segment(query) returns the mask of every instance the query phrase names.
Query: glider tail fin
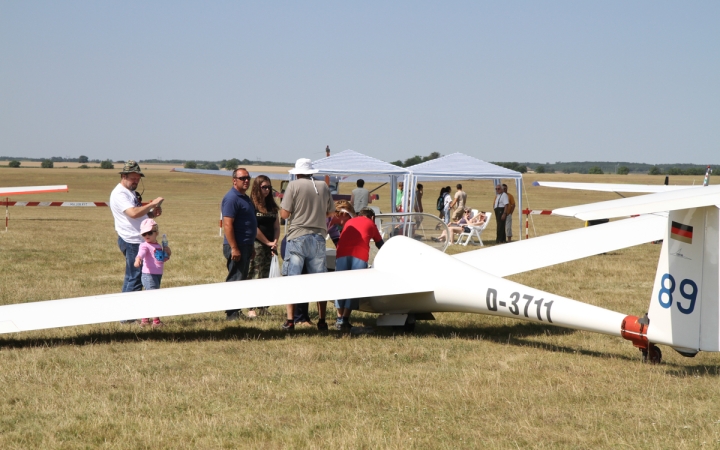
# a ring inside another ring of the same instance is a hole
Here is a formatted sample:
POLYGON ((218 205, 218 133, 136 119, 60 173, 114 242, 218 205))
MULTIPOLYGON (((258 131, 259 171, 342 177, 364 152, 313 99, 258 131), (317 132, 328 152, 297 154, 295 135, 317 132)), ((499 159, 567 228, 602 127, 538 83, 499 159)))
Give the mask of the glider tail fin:
POLYGON ((720 232, 718 206, 709 206, 697 208, 669 211, 667 230, 661 252, 648 313, 649 323, 647 330, 647 340, 651 343, 669 345, 685 356, 694 356, 699 350, 720 352, 720 291, 719 276, 720 232))

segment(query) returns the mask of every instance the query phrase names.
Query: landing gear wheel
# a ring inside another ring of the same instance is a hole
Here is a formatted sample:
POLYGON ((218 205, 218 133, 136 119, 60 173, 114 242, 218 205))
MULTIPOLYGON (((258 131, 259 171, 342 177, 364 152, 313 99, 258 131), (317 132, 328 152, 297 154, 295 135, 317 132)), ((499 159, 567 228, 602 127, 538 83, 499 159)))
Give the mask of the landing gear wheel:
POLYGON ((651 364, 657 364, 661 363, 662 357, 662 353, 659 347, 653 344, 649 344, 649 349, 642 349, 642 354, 643 362, 648 362, 651 364))

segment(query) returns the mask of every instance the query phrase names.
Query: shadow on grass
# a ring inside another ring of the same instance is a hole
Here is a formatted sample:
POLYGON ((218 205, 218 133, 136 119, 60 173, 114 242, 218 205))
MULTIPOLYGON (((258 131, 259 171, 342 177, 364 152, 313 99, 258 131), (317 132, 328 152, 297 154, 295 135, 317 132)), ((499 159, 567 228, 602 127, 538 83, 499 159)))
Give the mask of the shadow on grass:
MULTIPOLYGON (((136 325, 123 325, 124 329, 91 332, 74 336, 41 338, 33 337, 24 339, 11 337, 0 338, 0 349, 14 349, 61 346, 72 346, 153 341, 158 342, 191 342, 247 340, 283 340, 294 337, 315 336, 325 335, 331 338, 340 338, 349 335, 332 330, 321 332, 314 328, 297 329, 291 332, 280 329, 281 320, 279 316, 255 322, 249 320, 227 324, 222 320, 216 320, 226 326, 220 329, 196 329, 174 330, 172 325, 161 330, 141 329, 136 325), (268 323, 277 324, 277 329, 266 329, 268 323)), ((419 322, 414 332, 408 333, 393 327, 376 328, 370 336, 377 339, 393 339, 401 335, 407 335, 421 338, 462 339, 474 341, 484 341, 517 347, 539 349, 555 353, 567 353, 606 359, 610 358, 623 360, 634 363, 640 363, 641 356, 633 357, 565 346, 528 339, 537 336, 561 336, 575 334, 576 330, 535 323, 517 323, 512 325, 490 326, 480 326, 476 325, 460 326, 437 324, 430 322, 419 322)), ((679 377, 720 376, 720 366, 706 365, 686 366, 663 362, 663 366, 672 367, 666 374, 679 377)), ((177 320, 177 328, 200 326, 204 323, 211 322, 215 326, 219 325, 212 319, 187 318, 177 320)), ((357 326, 373 328, 374 322, 371 318, 359 318, 352 322, 357 326)), ((351 334, 351 338, 359 337, 351 334)), ((333 326, 332 320, 328 323, 333 326)))
POLYGON ((699 365, 683 366, 674 365, 675 369, 666 371, 667 375, 678 377, 716 377, 720 376, 720 367, 703 364, 697 364, 699 365))

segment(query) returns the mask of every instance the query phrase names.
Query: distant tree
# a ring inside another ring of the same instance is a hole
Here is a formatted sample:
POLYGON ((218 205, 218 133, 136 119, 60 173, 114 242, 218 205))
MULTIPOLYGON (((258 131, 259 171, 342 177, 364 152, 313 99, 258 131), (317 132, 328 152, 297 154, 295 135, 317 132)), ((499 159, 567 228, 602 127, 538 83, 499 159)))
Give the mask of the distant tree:
POLYGON ((535 173, 543 174, 546 173, 546 169, 545 167, 541 165, 542 166, 537 166, 535 169, 535 173))
POLYGON ((90 168, 85 164, 80 165, 78 168, 81 169, 86 169, 90 168))
POLYGON ((189 169, 196 169, 197 167, 197 163, 193 161, 188 161, 184 163, 184 168, 189 169))
POLYGON ((100 167, 102 169, 114 169, 114 165, 112 161, 109 159, 101 162, 100 167))
POLYGON ((425 161, 433 160, 438 158, 442 155, 438 152, 432 152, 427 156, 422 159, 425 161))
POLYGON ((686 169, 684 172, 685 175, 704 175, 706 171, 706 168, 698 167, 693 167, 686 169))
POLYGON ((567 167, 566 167, 562 169, 562 172, 566 174, 568 174, 572 173, 572 172, 571 168, 567 167))
POLYGON ((21 161, 13 160, 9 162, 8 166, 13 168, 17 168, 20 167, 21 163, 19 162, 21 161))
POLYGON ((225 162, 224 168, 230 171, 232 171, 238 168, 240 163, 239 159, 234 158, 229 160, 225 162))
POLYGON ((79 155, 78 162, 81 163, 85 163, 89 162, 89 158, 87 156, 83 155, 81 155, 80 157, 79 155))
POLYGON ((491 163, 508 169, 522 173, 526 173, 527 171, 527 167, 526 165, 522 165, 516 162, 493 162, 491 163))
POLYGON ((219 170, 219 168, 217 164, 213 163, 208 163, 203 165, 202 164, 199 168, 201 169, 208 170, 219 170))
POLYGON ((41 167, 44 168, 53 168, 54 166, 54 165, 53 161, 46 159, 41 162, 41 167))
POLYGON ((403 165, 402 161, 401 160, 397 160, 392 162, 389 164, 393 164, 393 165, 402 167, 403 165))
POLYGON ((624 166, 620 166, 617 170, 617 174, 624 175, 628 175, 630 171, 628 167, 624 166))
POLYGON ((416 155, 412 157, 405 160, 403 164, 403 167, 409 167, 414 165, 419 164, 422 162, 422 157, 416 155))
POLYGON ((658 166, 655 166, 651 167, 648 173, 650 175, 658 175, 662 174, 662 172, 658 166))
POLYGON ((588 173, 591 174, 602 174, 604 173, 600 167, 598 166, 592 166, 592 167, 588 169, 588 173))
POLYGON ((672 167, 667 169, 666 172, 667 175, 683 175, 683 170, 679 168, 672 167))

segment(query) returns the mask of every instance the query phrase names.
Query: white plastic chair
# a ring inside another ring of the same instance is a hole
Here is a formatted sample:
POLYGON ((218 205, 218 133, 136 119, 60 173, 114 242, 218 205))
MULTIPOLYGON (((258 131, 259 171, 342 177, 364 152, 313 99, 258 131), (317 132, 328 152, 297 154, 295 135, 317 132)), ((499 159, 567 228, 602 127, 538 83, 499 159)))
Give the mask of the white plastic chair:
POLYGON ((485 246, 481 239, 481 235, 482 231, 486 228, 490 221, 492 213, 487 212, 485 222, 479 226, 468 226, 470 229, 469 233, 464 231, 458 235, 456 245, 460 245, 464 236, 465 240, 461 245, 466 246, 471 241, 473 237, 477 238, 480 246, 485 246))

